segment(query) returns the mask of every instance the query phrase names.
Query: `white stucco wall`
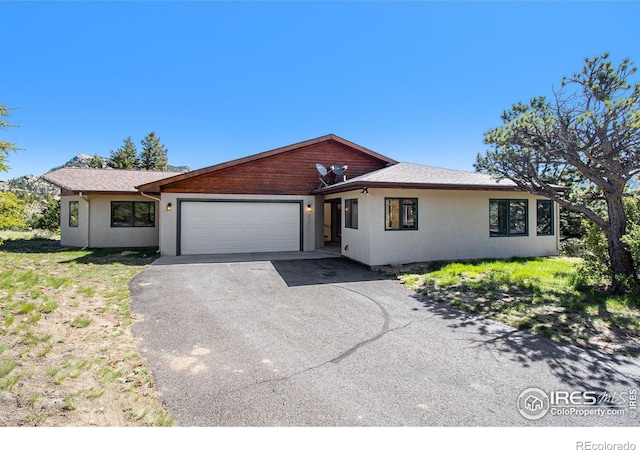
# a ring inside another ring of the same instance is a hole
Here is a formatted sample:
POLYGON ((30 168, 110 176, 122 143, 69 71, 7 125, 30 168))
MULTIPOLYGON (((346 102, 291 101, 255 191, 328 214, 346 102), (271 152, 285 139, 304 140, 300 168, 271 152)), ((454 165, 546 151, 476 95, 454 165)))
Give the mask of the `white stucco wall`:
POLYGON ((85 195, 83 196, 65 196, 61 198, 61 245, 65 246, 98 248, 105 247, 151 247, 158 246, 159 240, 158 202, 156 202, 156 219, 154 227, 111 227, 111 201, 154 201, 146 197, 139 195, 85 195), (78 227, 68 227, 69 201, 79 200, 79 216, 78 227))
MULTIPOLYGON (((368 264, 371 259, 371 252, 372 244, 370 240, 372 231, 371 217, 372 213, 373 205, 371 201, 371 196, 360 196, 361 190, 335 194, 326 196, 326 200, 340 198, 343 206, 341 209, 343 216, 341 221, 342 225, 341 254, 350 258, 368 264), (346 211, 345 201, 349 199, 358 199, 358 229, 345 228, 345 222, 344 215, 346 211)), ((384 212, 384 206, 382 206, 382 212, 384 212)))
POLYGON ((558 255, 558 220, 556 207, 554 220, 555 234, 551 236, 536 236, 536 200, 542 198, 525 193, 515 192, 375 189, 369 188, 369 195, 360 195, 360 190, 327 196, 333 198, 340 197, 343 201, 350 198, 358 198, 359 216, 359 228, 355 230, 344 228, 342 238, 342 254, 369 265, 401 264, 423 261, 558 255), (506 237, 489 237, 489 199, 528 199, 528 236, 506 237), (384 203, 386 197, 405 197, 418 198, 418 230, 385 230, 385 210, 384 203))
POLYGON ((89 247, 89 205, 87 199, 83 197, 75 195, 76 196, 61 196, 61 246, 77 247, 81 248, 85 247, 89 247), (78 221, 78 227, 69 227, 69 203, 73 201, 78 201, 79 212, 78 221))
POLYGON ((316 196, 268 195, 244 195, 222 194, 195 194, 173 193, 162 193, 160 204, 158 209, 160 226, 160 251, 163 256, 175 256, 177 252, 178 218, 178 204, 180 199, 225 200, 252 201, 301 201, 303 208, 302 224, 303 234, 303 251, 313 251, 316 247, 316 196), (172 203, 172 211, 166 211, 167 203, 172 203), (307 211, 307 205, 311 205, 311 212, 307 211))

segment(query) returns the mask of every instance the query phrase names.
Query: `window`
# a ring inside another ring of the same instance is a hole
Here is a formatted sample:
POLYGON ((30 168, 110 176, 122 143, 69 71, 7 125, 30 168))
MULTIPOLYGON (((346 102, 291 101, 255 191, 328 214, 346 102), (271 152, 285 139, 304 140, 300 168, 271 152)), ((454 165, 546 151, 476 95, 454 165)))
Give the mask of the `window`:
POLYGON ((417 212, 418 198, 385 198, 385 230, 418 230, 418 217, 417 212))
POLYGON ((537 200, 537 235, 554 235, 554 222, 553 205, 553 201, 549 200, 537 200))
POLYGON ((358 229, 358 199, 345 199, 345 228, 358 229))
POLYGON ((490 205, 489 216, 490 236, 526 236, 528 233, 527 225, 528 221, 527 217, 528 201, 523 200, 490 199, 490 205))
POLYGON ((155 227, 155 202, 150 202, 115 201, 111 202, 111 227, 155 227))
POLYGON ((70 201, 69 204, 69 212, 68 223, 69 227, 78 227, 79 219, 79 202, 77 201, 70 201))

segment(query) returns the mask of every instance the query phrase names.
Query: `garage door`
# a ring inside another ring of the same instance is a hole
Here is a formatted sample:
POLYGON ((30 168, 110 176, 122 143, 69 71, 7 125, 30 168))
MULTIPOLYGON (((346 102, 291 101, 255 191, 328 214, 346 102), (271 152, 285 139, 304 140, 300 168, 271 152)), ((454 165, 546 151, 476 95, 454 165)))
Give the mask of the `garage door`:
POLYGON ((299 251, 301 238, 300 215, 301 207, 300 203, 260 202, 240 202, 182 201, 180 211, 180 253, 185 255, 288 251, 299 251))

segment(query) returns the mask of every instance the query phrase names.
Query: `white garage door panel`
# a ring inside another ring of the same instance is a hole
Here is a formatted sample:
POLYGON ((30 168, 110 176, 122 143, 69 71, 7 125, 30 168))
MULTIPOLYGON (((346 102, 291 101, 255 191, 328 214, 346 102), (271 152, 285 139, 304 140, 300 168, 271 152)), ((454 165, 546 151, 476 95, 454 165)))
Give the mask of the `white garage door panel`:
POLYGON ((196 254, 236 253, 286 251, 300 251, 300 205, 296 203, 206 202, 182 202, 181 207, 181 230, 180 237, 181 255, 196 254))

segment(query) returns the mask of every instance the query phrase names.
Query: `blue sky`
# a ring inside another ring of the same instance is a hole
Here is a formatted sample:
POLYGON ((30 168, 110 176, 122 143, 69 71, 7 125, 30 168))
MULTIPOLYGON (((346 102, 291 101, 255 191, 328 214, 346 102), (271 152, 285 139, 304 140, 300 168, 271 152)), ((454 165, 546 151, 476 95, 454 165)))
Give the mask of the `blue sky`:
POLYGON ((640 65, 640 2, 268 2, 0 2, 3 35, 0 80, 0 103, 15 109, 10 121, 20 127, 0 131, 0 139, 12 141, 25 150, 9 155, 10 172, 0 174, 2 180, 29 174, 39 175, 81 153, 109 156, 130 135, 136 144, 153 129, 168 149, 170 163, 194 169, 332 133, 398 160, 472 171, 476 154, 487 149, 482 142, 484 132, 500 124, 500 114, 513 103, 539 95, 549 95, 564 76, 580 70, 584 59, 609 51, 616 63, 627 56, 640 65))

